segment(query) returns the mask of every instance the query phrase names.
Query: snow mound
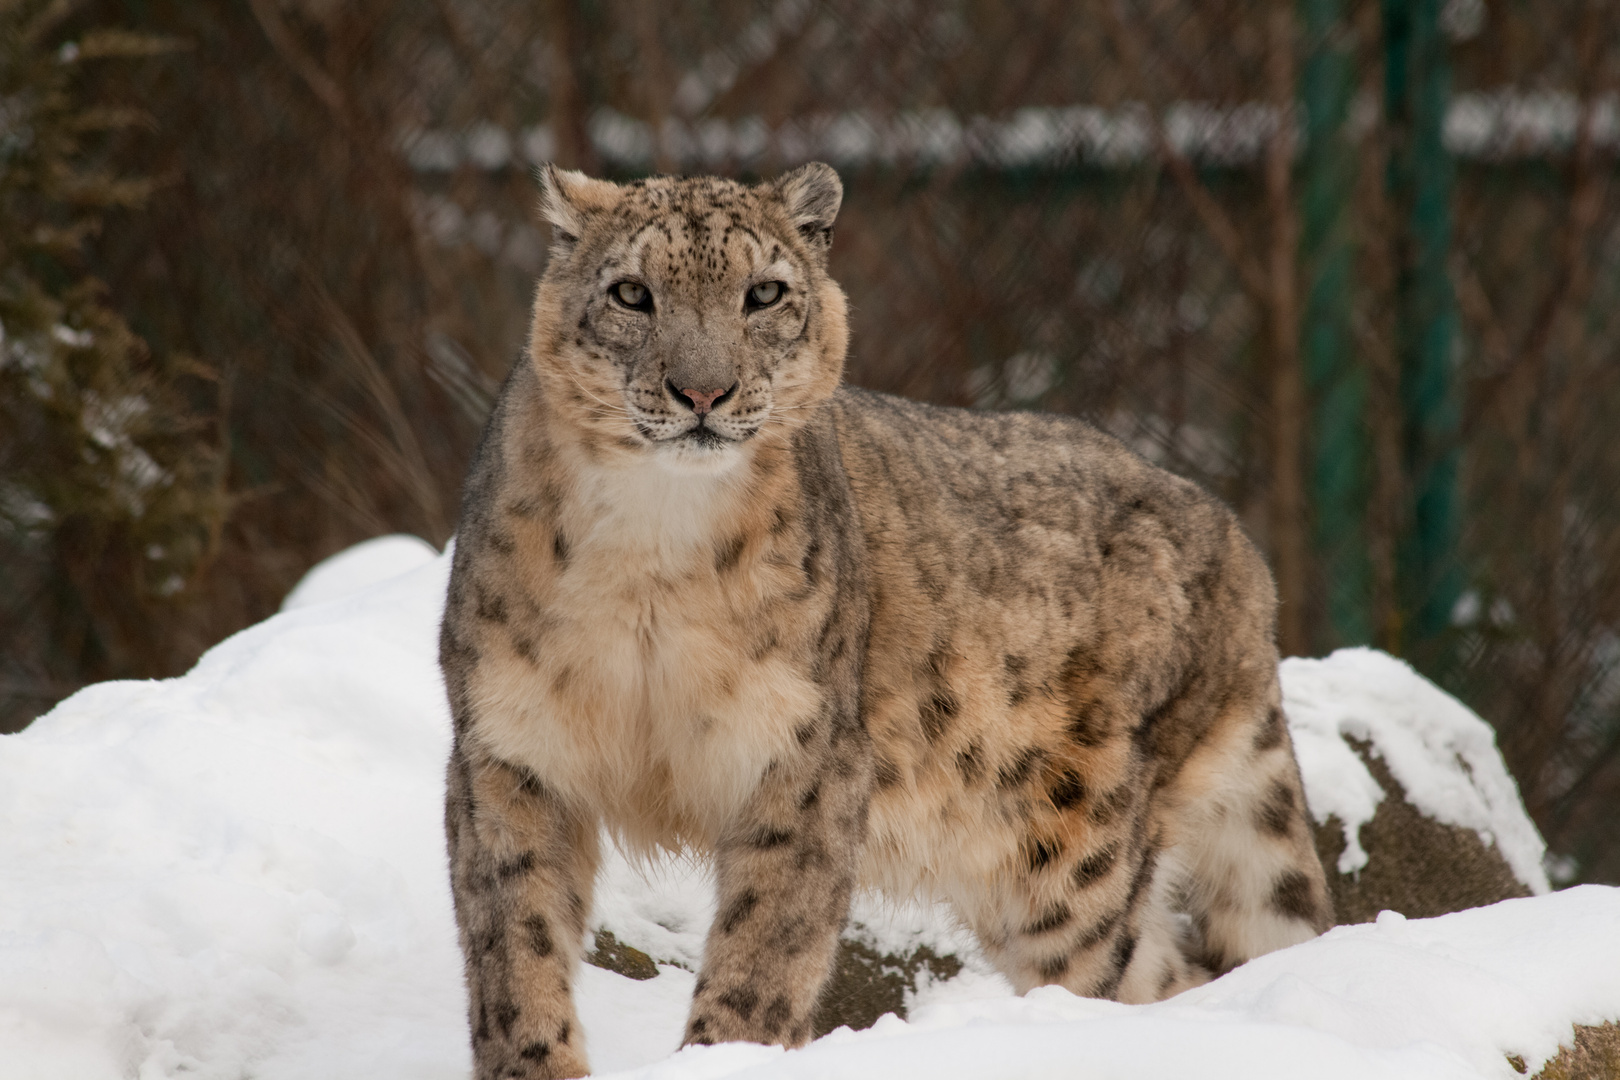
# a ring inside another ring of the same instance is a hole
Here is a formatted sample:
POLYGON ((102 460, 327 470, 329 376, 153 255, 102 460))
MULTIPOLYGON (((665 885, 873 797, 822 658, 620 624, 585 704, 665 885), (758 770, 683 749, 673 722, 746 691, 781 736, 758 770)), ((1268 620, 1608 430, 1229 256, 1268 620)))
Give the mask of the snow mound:
POLYGON ((1337 816, 1347 842, 1336 869, 1349 875, 1370 861, 1359 836, 1361 826, 1370 821, 1385 793, 1347 740, 1371 743, 1370 753, 1382 758, 1414 807, 1437 822, 1474 830, 1488 846, 1495 845, 1520 881, 1538 896, 1551 890, 1543 865, 1545 844, 1523 807, 1517 787, 1497 749, 1493 729, 1467 707, 1396 658, 1369 648, 1341 649, 1325 659, 1289 658, 1281 666, 1283 700, 1312 815, 1319 824, 1337 816))
MULTIPOLYGON (((437 625, 449 568, 444 556, 402 571, 404 548, 393 542, 326 563, 327 582, 278 615, 221 643, 182 679, 99 684, 78 693, 20 734, 0 737, 0 1080, 161 1078, 292 1080, 361 1076, 446 1080, 469 1075, 465 1001, 447 883, 441 813, 449 721, 436 662, 437 625)), ((1504 1054, 1520 1054, 1534 1071, 1571 1027, 1620 1017, 1620 890, 1588 887, 1422 922, 1387 918, 1260 959, 1195 992, 1146 1008, 1084 1000, 1051 988, 1017 999, 939 910, 858 898, 852 935, 886 952, 927 946, 963 958, 960 976, 921 982, 906 1022, 889 1016, 867 1032, 839 1031, 795 1053, 750 1045, 695 1048, 675 1055, 713 902, 712 883, 698 862, 661 858, 643 871, 610 854, 601 873, 592 923, 659 960, 658 977, 639 982, 587 965, 575 990, 594 1065, 646 1077, 929 1075, 933 1078, 1070 1075, 1081 1060, 1095 1076, 1513 1077, 1504 1054)), ((1466 791, 1442 806, 1443 771, 1407 778, 1400 733, 1382 733, 1387 716, 1431 717, 1448 699, 1388 659, 1337 655, 1314 668, 1291 661, 1284 678, 1301 752, 1319 755, 1306 774, 1313 813, 1354 821, 1359 799, 1372 806, 1353 753, 1334 758, 1326 739, 1366 732, 1410 790, 1441 812, 1474 813, 1466 791)), ((1480 741, 1450 720, 1411 738, 1455 752, 1471 769, 1490 815, 1477 820, 1504 846, 1525 842, 1504 825, 1480 741)))
POLYGON ((427 542, 409 534, 393 534, 365 541, 327 558, 309 570, 282 601, 281 610, 287 611, 329 601, 359 591, 417 569, 437 559, 440 553, 427 542))

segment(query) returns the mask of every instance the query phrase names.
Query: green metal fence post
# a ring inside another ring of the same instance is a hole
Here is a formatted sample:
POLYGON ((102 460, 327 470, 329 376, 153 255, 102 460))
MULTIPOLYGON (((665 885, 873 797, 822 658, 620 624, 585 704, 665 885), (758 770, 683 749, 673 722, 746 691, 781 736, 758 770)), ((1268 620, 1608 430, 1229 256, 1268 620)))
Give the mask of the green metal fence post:
POLYGON ((1461 564, 1458 556, 1457 431, 1459 416, 1453 367, 1456 315, 1448 267, 1451 226, 1452 163, 1441 139, 1451 83, 1446 43, 1440 29, 1441 0, 1382 0, 1385 47, 1385 114, 1392 137, 1387 180, 1391 201, 1403 225, 1398 267, 1398 351, 1404 441, 1403 462, 1409 489, 1405 527, 1397 545, 1397 588, 1403 628, 1402 653, 1439 661, 1432 649, 1449 624, 1450 613, 1461 590, 1461 564))
POLYGON ((1355 179, 1355 157, 1346 128, 1354 82, 1354 58, 1342 0, 1300 0, 1299 10, 1305 38, 1300 93, 1305 123, 1305 148, 1300 167, 1301 251, 1305 296, 1301 327, 1301 353, 1314 413, 1311 476, 1315 547, 1325 583, 1331 645, 1368 643, 1371 639, 1371 570, 1366 526, 1370 452, 1366 423, 1367 381, 1352 347, 1351 311, 1354 253, 1349 232, 1355 179))

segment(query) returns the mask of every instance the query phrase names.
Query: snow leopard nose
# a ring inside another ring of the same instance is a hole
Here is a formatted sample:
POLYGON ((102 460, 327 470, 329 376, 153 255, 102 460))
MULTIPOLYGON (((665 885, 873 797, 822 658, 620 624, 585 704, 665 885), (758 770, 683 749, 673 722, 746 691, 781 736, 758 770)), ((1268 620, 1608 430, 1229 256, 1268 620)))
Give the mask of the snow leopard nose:
POLYGON ((698 417, 706 416, 721 400, 729 396, 736 386, 735 382, 731 387, 710 389, 678 388, 671 382, 669 388, 677 400, 684 401, 698 417))

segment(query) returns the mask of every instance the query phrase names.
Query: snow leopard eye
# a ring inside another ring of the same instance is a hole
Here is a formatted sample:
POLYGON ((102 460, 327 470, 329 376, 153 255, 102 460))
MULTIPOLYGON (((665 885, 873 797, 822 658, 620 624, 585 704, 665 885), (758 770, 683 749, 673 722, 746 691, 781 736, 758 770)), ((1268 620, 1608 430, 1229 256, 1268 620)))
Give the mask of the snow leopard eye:
POLYGON ((650 292, 641 284, 630 281, 622 281, 612 286, 609 291, 618 302, 628 308, 641 311, 650 311, 652 307, 650 292))
POLYGON ((756 310, 771 306, 779 300, 784 290, 783 283, 778 281, 769 281, 757 284, 750 289, 747 295, 745 306, 750 310, 756 310))

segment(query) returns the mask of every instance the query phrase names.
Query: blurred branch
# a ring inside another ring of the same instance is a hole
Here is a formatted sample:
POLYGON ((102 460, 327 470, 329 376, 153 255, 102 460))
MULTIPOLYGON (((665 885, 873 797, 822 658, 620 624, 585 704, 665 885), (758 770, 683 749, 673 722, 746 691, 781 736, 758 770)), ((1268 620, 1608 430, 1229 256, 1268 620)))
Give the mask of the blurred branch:
POLYGON ((433 542, 442 544, 453 530, 414 425, 403 407, 393 386, 347 314, 322 283, 311 275, 307 275, 309 290, 336 340, 339 355, 348 362, 349 371, 380 411, 388 429, 389 438, 385 440, 364 431, 368 441, 410 492, 433 542))
POLYGON ((549 0, 549 16, 551 59, 549 66, 552 122, 557 140, 558 164, 595 175, 600 172, 601 163, 587 128, 589 104, 580 64, 588 52, 583 14, 579 0, 549 0))
POLYGON ((1266 74, 1268 94, 1276 125, 1267 145, 1264 167, 1267 217, 1271 224, 1265 302, 1270 338, 1270 360, 1272 445, 1271 540, 1279 595, 1278 636, 1283 655, 1307 655, 1310 650, 1305 604, 1308 595, 1309 513, 1303 473, 1307 408, 1300 358, 1300 310, 1298 288, 1300 224, 1291 181, 1296 145, 1293 105, 1297 84, 1295 61, 1296 37, 1292 0, 1273 0, 1267 20, 1266 74))
MULTIPOLYGON (((1592 260, 1588 247, 1606 196, 1612 169, 1598 165, 1596 150, 1596 129, 1604 101, 1600 71, 1605 59, 1601 7, 1595 0, 1587 0, 1577 37, 1579 102, 1575 139, 1569 169, 1570 198, 1559 237, 1555 270, 1518 349, 1507 348, 1505 335, 1490 314, 1492 306, 1483 287, 1472 273, 1465 280, 1471 293, 1467 310, 1476 320, 1496 363, 1491 375, 1478 381, 1466 411, 1459 436, 1466 443, 1488 412, 1497 411, 1507 400, 1530 401, 1536 396, 1524 392, 1524 381, 1538 378, 1548 365, 1548 354, 1559 326, 1584 304, 1592 285, 1592 260)), ((1521 433, 1528 416, 1522 409, 1515 414, 1502 416, 1510 428, 1521 433)))
MULTIPOLYGON (((1272 288, 1267 271, 1248 253, 1241 233, 1228 215, 1201 181, 1191 163, 1169 138, 1155 103, 1147 108, 1147 120, 1157 155, 1179 185, 1205 227, 1237 274, 1245 289, 1258 303, 1265 304, 1272 288)), ((1150 70, 1139 35, 1124 9, 1124 0, 1104 4, 1117 46, 1130 69, 1144 74, 1150 70)))
POLYGON ((250 6, 258 23, 275 51, 340 121, 347 122, 348 112, 346 97, 338 84, 304 48, 283 18, 274 0, 250 0, 250 6))

